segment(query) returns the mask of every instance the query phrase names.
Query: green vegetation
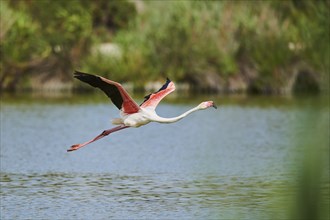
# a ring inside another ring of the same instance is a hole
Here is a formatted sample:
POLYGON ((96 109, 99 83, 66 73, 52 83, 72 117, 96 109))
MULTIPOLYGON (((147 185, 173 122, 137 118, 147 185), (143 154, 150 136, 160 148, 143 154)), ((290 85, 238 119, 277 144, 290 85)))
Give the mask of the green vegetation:
POLYGON ((2 66, 0 82, 1 89, 14 89, 19 87, 23 82, 32 84, 34 82, 25 81, 33 76, 34 80, 39 79, 41 83, 56 78, 65 81, 69 80, 70 74, 66 73, 76 65, 87 48, 90 32, 92 31, 90 15, 86 11, 82 4, 78 1, 1 1, 1 29, 6 31, 1 36, 1 58, 2 66))
POLYGON ((0 7, 1 17, 1 64, 0 89, 14 89, 34 86, 36 81, 47 82, 55 79, 64 83, 71 83, 73 69, 78 69, 110 77, 114 80, 136 82, 138 86, 143 86, 145 82, 161 79, 167 76, 176 81, 188 83, 196 88, 217 91, 238 92, 242 91, 276 93, 291 92, 295 89, 327 90, 329 85, 329 1, 218 1, 111 1, 101 0, 97 1, 77 0, 68 1, 60 0, 56 1, 46 0, 41 1, 3 0, 0 7), (117 46, 110 52, 101 52, 105 42, 117 46))

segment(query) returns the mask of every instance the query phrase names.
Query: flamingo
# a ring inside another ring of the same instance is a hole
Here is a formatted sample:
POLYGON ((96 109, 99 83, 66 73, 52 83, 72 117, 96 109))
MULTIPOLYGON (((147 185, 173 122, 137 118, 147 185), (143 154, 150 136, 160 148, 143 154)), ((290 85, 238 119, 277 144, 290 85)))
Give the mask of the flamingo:
POLYGON ((107 130, 105 130, 100 134, 94 138, 84 143, 72 145, 67 151, 69 152, 74 151, 117 131, 132 127, 136 128, 147 124, 151 122, 168 123, 176 122, 196 111, 206 109, 210 107, 217 108, 213 101, 206 101, 176 117, 169 118, 165 118, 158 116, 155 110, 160 101, 167 95, 175 90, 175 85, 168 77, 165 83, 157 92, 147 95, 141 105, 137 104, 123 87, 120 83, 112 81, 101 76, 75 71, 74 73, 74 77, 92 86, 100 89, 110 98, 113 103, 120 111, 120 118, 116 118, 112 120, 112 123, 117 126, 107 130))

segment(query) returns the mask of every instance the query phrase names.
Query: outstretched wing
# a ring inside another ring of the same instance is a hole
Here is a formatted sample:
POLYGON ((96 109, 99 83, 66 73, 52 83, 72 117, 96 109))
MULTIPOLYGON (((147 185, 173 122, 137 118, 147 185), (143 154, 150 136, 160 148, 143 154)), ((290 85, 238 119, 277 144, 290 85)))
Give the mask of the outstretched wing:
POLYGON ((130 96, 127 92, 122 86, 122 85, 116 82, 112 81, 100 76, 90 74, 77 71, 75 71, 74 76, 76 78, 92 86, 100 89, 108 96, 118 109, 122 110, 125 113, 130 114, 138 112, 140 109, 139 105, 135 103, 135 102, 130 96))
POLYGON ((169 94, 175 90, 175 86, 173 82, 169 79, 167 77, 167 81, 166 82, 157 92, 149 94, 150 95, 145 96, 145 98, 144 102, 139 106, 143 108, 150 107, 154 109, 156 108, 159 103, 165 96, 169 94))

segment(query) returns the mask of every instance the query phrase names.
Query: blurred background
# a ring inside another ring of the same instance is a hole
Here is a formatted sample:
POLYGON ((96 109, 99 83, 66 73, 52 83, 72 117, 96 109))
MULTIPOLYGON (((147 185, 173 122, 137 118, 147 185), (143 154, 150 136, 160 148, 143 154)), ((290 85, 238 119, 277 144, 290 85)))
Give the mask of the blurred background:
POLYGON ((160 1, 124 0, 119 1, 101 0, 0 0, 0 96, 0 119, 1 219, 108 219, 112 218, 123 219, 305 219, 329 219, 329 185, 330 181, 329 142, 329 94, 330 0, 307 1, 297 0, 275 1, 160 1), (118 111, 101 92, 73 79, 74 70, 100 75, 122 83, 140 103, 147 92, 158 90, 167 76, 176 83, 177 90, 161 102, 157 110, 161 116, 175 116, 205 100, 214 100, 220 109, 196 113, 175 124, 161 125, 152 123, 139 129, 127 129, 71 154, 65 152, 70 145, 90 139, 111 126, 109 119, 117 116, 118 111))
POLYGON ((162 80, 167 76, 181 85, 182 89, 195 91, 286 94, 298 91, 318 92, 329 89, 329 1, 301 1, 297 0, 260 2, 256 1, 141 1, 73 0, 69 1, 33 0, 3 0, 1 4, 1 31, 0 35, 1 51, 1 67, 0 90, 71 90, 73 86, 72 71, 76 69, 101 75, 122 82, 129 82, 133 89, 144 89, 147 83, 162 80))

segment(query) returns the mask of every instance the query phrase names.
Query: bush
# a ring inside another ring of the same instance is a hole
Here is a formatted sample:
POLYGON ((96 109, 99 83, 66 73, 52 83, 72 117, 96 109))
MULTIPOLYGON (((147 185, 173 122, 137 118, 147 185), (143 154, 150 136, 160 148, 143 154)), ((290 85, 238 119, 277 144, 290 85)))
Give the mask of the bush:
POLYGON ((38 26, 26 12, 13 10, 8 6, 6 1, 1 1, 0 13, 1 15, 1 48, 0 52, 2 65, 1 64, 0 89, 6 88, 13 89, 16 85, 16 81, 18 80, 29 65, 29 63, 33 64, 39 61, 41 57, 47 56, 50 52, 49 47, 47 47, 47 43, 40 37, 38 26), (21 69, 22 71, 16 71, 21 69))
POLYGON ((114 37, 114 42, 122 46, 124 53, 122 62, 117 62, 110 66, 111 70, 115 69, 122 69, 122 74, 127 75, 138 72, 151 78, 159 74, 168 76, 176 80, 182 80, 194 74, 201 74, 209 70, 226 74, 233 74, 237 69, 234 59, 234 55, 237 48, 237 44, 232 38, 232 32, 226 33, 222 31, 223 27, 221 20, 222 2, 201 2, 177 1, 170 4, 166 2, 147 2, 147 8, 144 14, 140 15, 134 23, 130 26, 129 30, 124 31, 114 37), (124 68, 119 68, 118 65, 126 66, 124 68), (134 63, 137 65, 130 65, 134 63))
POLYGON ((72 0, 68 1, 64 0, 45 0, 39 1, 9 0, 7 1, 1 1, 1 55, 2 59, 0 83, 0 89, 15 89, 20 84, 20 80, 26 77, 35 82, 37 77, 44 82, 54 79, 58 81, 67 82, 72 80, 72 72, 74 68, 80 68, 83 59, 88 53, 92 42, 100 42, 111 39, 112 34, 115 30, 126 27, 129 21, 136 13, 134 5, 126 1, 111 1, 101 0, 97 1, 77 0, 72 0))
MULTIPOLYGON (((259 91, 266 89, 277 90, 285 85, 291 76, 290 68, 298 62, 304 63, 313 74, 322 79, 329 79, 329 1, 269 1, 265 2, 251 1, 178 1, 146 1, 138 14, 135 6, 136 2, 123 1, 51 0, 35 1, 9 0, 1 2, 1 31, 0 38, 2 62, 0 84, 1 88, 16 86, 21 75, 27 76, 31 71, 40 74, 46 72, 48 76, 53 76, 68 81, 72 79, 71 74, 73 68, 105 75, 119 81, 135 81, 141 85, 147 80, 155 80, 167 76, 176 81, 186 81, 200 83, 208 81, 225 86, 234 80, 239 79, 243 89, 249 86, 259 91), (112 43, 120 47, 120 56, 107 55, 94 52, 90 54, 90 46, 96 47, 105 43, 112 43)), ((328 80, 319 80, 326 83, 324 87, 328 86, 328 80)))
POLYGON ((4 14, 1 20, 14 20, 12 25, 1 42, 1 56, 3 59, 3 66, 1 80, 0 84, 2 89, 15 89, 19 81, 23 79, 31 73, 34 75, 49 78, 60 78, 67 81, 71 78, 71 72, 78 59, 82 55, 91 32, 91 27, 90 16, 84 8, 84 4, 79 4, 83 1, 74 0, 70 1, 60 1, 44 0, 42 1, 1 1, 1 3, 9 13, 4 14), (8 7, 7 2, 12 6, 8 7), (10 12, 14 16, 9 16, 10 12))

